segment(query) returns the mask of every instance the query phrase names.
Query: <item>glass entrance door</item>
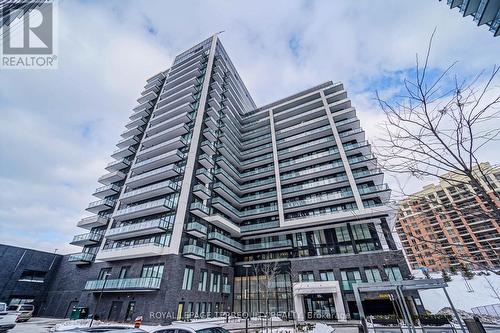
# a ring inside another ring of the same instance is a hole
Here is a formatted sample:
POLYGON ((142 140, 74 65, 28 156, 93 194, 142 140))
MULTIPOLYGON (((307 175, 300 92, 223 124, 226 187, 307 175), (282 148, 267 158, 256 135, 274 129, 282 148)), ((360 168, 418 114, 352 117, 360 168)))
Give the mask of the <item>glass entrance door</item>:
POLYGON ((331 294, 311 294, 304 296, 304 312, 306 320, 336 320, 336 312, 334 304, 333 295, 331 294))

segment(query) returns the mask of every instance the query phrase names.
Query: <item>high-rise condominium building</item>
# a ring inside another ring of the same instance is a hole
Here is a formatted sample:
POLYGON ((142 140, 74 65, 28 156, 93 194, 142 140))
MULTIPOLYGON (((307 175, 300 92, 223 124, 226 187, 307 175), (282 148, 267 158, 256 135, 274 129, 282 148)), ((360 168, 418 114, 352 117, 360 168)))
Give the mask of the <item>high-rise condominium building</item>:
MULTIPOLYGON (((476 268, 493 267, 500 268, 500 230, 499 221, 493 218, 488 204, 482 196, 475 194, 474 189, 466 183, 466 179, 449 174, 443 176, 448 179, 455 178, 456 182, 442 181, 438 184, 425 186, 423 190, 413 194, 401 202, 397 227, 397 231, 401 239, 411 266, 415 269, 425 267, 433 271, 448 269, 453 266, 457 269, 462 264, 476 268)), ((482 163, 482 168, 485 172, 484 176, 478 176, 485 188, 493 188, 498 192, 500 188, 500 167, 493 168, 487 163, 482 163)), ((491 189, 489 193, 496 205, 500 207, 500 202, 491 189)), ((472 170, 479 175, 477 166, 472 170)))
POLYGON ((495 37, 500 35, 500 0, 446 0, 451 9, 457 8, 464 17, 468 16, 472 16, 474 21, 479 26, 486 24, 495 37))
MULTIPOLYGON (((81 291, 62 296, 56 292, 50 294, 47 308, 57 309, 57 302, 64 302, 58 309, 67 309, 69 303, 90 306, 92 313, 100 291, 105 290, 97 313, 101 317, 120 320, 130 319, 136 314, 143 314, 146 320, 158 321, 225 311, 266 312, 266 303, 272 312, 290 313, 295 309, 300 319, 315 314, 331 318, 358 315, 351 284, 363 281, 399 280, 409 276, 409 271, 401 249, 397 248, 390 231, 395 217, 394 210, 386 205, 390 193, 346 92, 340 83, 327 82, 270 104, 257 108, 217 36, 213 36, 176 57, 172 67, 148 79, 105 174, 98 181, 103 185, 94 192, 99 200, 91 203, 87 209, 92 215, 81 220, 77 225, 89 231, 75 237, 72 244, 83 246, 82 252, 71 255, 69 260, 77 265, 75 269, 63 268, 81 280, 81 291), (272 289, 263 293, 264 284, 272 289), (269 294, 269 303, 262 297, 269 294), (159 317, 149 315, 161 312, 159 317)), ((377 295, 365 295, 368 312, 393 311, 392 302, 377 295)), ((72 289, 78 289, 78 282, 72 282, 72 289)))

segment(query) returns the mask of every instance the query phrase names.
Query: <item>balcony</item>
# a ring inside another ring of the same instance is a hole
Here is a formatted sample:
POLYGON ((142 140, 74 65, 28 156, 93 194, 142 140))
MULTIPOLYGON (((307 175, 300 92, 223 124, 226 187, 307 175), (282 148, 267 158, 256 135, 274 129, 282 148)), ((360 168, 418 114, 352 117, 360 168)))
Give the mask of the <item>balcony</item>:
POLYGON ((229 233, 233 236, 240 236, 240 227, 221 214, 215 214, 208 216, 205 220, 229 233))
POLYGON ((288 212, 297 211, 319 207, 326 205, 332 205, 335 200, 335 203, 339 203, 339 201, 346 201, 342 199, 348 199, 353 197, 353 194, 351 190, 344 191, 339 191, 321 195, 312 195, 306 199, 302 199, 286 202, 283 203, 283 208, 288 212))
POLYGON ((117 159, 128 157, 132 155, 136 152, 136 149, 132 147, 127 147, 121 148, 116 149, 111 156, 112 158, 117 159))
POLYGON ((98 182, 104 185, 108 185, 115 182, 122 180, 126 178, 126 174, 124 172, 118 171, 114 171, 116 172, 111 172, 102 176, 98 179, 98 182))
MULTIPOLYGON (((182 135, 187 133, 185 129, 189 129, 189 127, 186 123, 192 120, 192 116, 188 113, 183 113, 173 117, 169 117, 160 122, 155 125, 150 125, 146 132, 146 139, 143 141, 146 143, 153 139, 159 142, 173 138, 173 137, 182 135)), ((164 114, 161 116, 156 119, 164 118, 164 114)), ((167 113, 165 115, 167 116, 171 113, 167 113)))
POLYGON ((73 240, 70 244, 78 246, 81 246, 94 245, 98 243, 102 240, 103 236, 103 235, 98 233, 94 233, 90 232, 92 233, 87 233, 74 236, 73 240))
POLYGON ((87 281, 84 290, 93 291, 116 292, 140 292, 160 290, 161 278, 127 278, 125 279, 119 279, 97 280, 91 280, 87 281))
POLYGON ((162 255, 165 248, 163 245, 156 243, 146 243, 144 244, 138 244, 104 249, 99 252, 96 259, 104 261, 113 261, 129 259, 146 257, 162 255))
POLYGON ((179 137, 160 143, 154 145, 149 147, 144 146, 136 156, 142 160, 147 159, 173 151, 185 146, 187 144, 186 140, 179 137))
POLYGON ((149 102, 157 97, 157 94, 155 92, 151 91, 150 92, 142 96, 136 101, 141 104, 148 102, 149 104, 149 102))
POLYGON ((384 202, 388 201, 390 197, 390 190, 387 184, 382 184, 373 186, 365 187, 358 187, 359 194, 362 196, 362 199, 367 199, 371 197, 380 197, 383 203, 384 202))
POLYGON ((162 182, 147 186, 123 193, 120 198, 121 203, 125 203, 128 204, 133 202, 145 200, 146 199, 168 194, 177 191, 179 188, 178 183, 168 180, 162 182))
POLYGON ((126 138, 119 141, 116 146, 120 148, 125 148, 136 144, 140 141, 138 136, 132 136, 127 138, 126 138))
POLYGON ((252 244, 248 244, 244 245, 244 251, 247 252, 256 252, 274 250, 281 250, 287 248, 292 248, 292 241, 288 239, 284 240, 281 240, 269 242, 258 243, 252 244))
POLYGON ((115 206, 116 201, 115 200, 107 199, 102 199, 104 200, 100 200, 93 202, 91 202, 86 210, 93 213, 99 213, 99 212, 111 209, 115 206))
POLYGON ((193 236, 200 238, 206 237, 207 231, 207 227, 200 223, 195 221, 192 221, 187 224, 185 229, 187 233, 193 236))
POLYGON ((198 161, 205 169, 210 169, 214 167, 214 163, 212 158, 206 154, 203 154, 199 156, 198 161))
POLYGON ((185 245, 183 249, 183 255, 186 257, 194 259, 203 259, 205 256, 205 249, 202 247, 201 247, 194 245, 185 245))
POLYGON ((177 151, 171 151, 151 158, 138 160, 132 167, 132 170, 136 173, 146 172, 169 164, 175 163, 183 159, 184 155, 180 151, 176 150, 177 151))
POLYGON ((91 253, 86 253, 80 252, 82 253, 77 253, 69 255, 68 260, 70 262, 72 262, 78 265, 89 264, 94 261, 95 257, 95 254, 91 253))
POLYGON ((235 240, 218 232, 210 232, 208 235, 208 241, 221 247, 233 252, 240 254, 242 253, 243 247, 241 243, 235 240))
POLYGON ((210 198, 210 191, 208 188, 201 184, 198 184, 193 187, 193 194, 202 199, 202 200, 206 200, 210 198))
POLYGON ((213 176, 209 171, 209 170, 203 168, 201 169, 196 170, 196 178, 203 182, 204 183, 209 183, 213 180, 213 176))
POLYGON ((216 133, 210 128, 205 128, 205 130, 203 130, 203 136, 209 140, 212 141, 216 141, 217 137, 216 133))
MULTIPOLYGON (((136 188, 152 183, 162 180, 174 177, 181 173, 181 169, 173 164, 170 164, 163 167, 135 175, 129 178, 126 182, 127 187, 136 188)), ((173 158, 175 154, 169 154, 169 156, 161 157, 167 159, 173 158)), ((147 160, 152 163, 157 163, 157 161, 153 161, 147 160)))
POLYGON ((95 196, 102 199, 109 196, 113 195, 120 192, 121 188, 122 187, 112 184, 111 185, 107 185, 97 188, 93 194, 93 196, 95 196))
POLYGON ((132 119, 124 126, 128 129, 135 128, 135 127, 144 125, 147 123, 145 119, 143 118, 135 118, 137 119, 132 119))
POLYGON ((103 216, 97 215, 93 215, 95 216, 90 216, 82 219, 77 223, 77 227, 83 228, 89 230, 93 228, 98 227, 106 226, 109 221, 109 218, 103 216))
POLYGON ((279 227, 279 222, 277 221, 270 221, 272 222, 261 223, 255 224, 243 225, 239 228, 241 229, 241 233, 249 233, 255 231, 259 231, 261 230, 275 228, 279 227))
POLYGON ((206 257, 206 261, 212 264, 219 266, 229 266, 231 263, 231 258, 225 255, 219 254, 220 253, 210 252, 212 253, 207 253, 206 257))
POLYGON ((210 156, 214 154, 215 154, 217 148, 216 148, 215 144, 209 141, 206 141, 202 142, 200 149, 201 148, 206 154, 210 156))
POLYGON ((153 116, 150 121, 150 126, 152 127, 166 120, 177 116, 184 113, 195 111, 195 108, 193 108, 192 104, 188 102, 178 106, 174 108, 166 107, 159 108, 154 111, 153 116))
POLYGON ((105 169, 108 171, 112 172, 122 170, 130 166, 131 162, 129 159, 124 158, 122 159, 116 160, 109 163, 107 165, 105 169))
POLYGON ((168 230, 171 226, 173 221, 167 218, 163 218, 132 224, 126 225, 110 229, 106 233, 106 239, 117 240, 146 235, 150 235, 164 232, 168 230))
POLYGON ((138 105, 135 107, 133 109, 134 112, 138 112, 149 108, 153 106, 153 103, 151 102, 146 102, 148 103, 143 103, 139 105, 138 105))
POLYGON ((202 203, 200 202, 194 202, 196 203, 192 203, 190 207, 190 212, 196 215, 201 218, 207 217, 209 214, 209 208, 202 203))
POLYGON ((137 205, 118 210, 113 214, 113 218, 118 221, 132 219, 144 216, 150 215, 167 212, 173 209, 176 204, 173 199, 161 199, 137 205))
POLYGON ((122 138, 127 138, 131 136, 134 136, 140 134, 144 132, 144 126, 138 126, 140 127, 136 127, 129 129, 125 130, 121 135, 122 138))

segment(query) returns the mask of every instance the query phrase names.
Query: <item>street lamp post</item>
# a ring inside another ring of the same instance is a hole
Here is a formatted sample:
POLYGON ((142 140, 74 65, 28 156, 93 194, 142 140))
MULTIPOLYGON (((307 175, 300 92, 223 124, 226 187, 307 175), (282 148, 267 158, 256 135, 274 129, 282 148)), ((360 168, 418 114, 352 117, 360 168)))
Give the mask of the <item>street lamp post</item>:
POLYGON ((102 296, 108 278, 111 274, 110 273, 106 273, 105 275, 104 273, 104 281, 102 286, 98 300, 95 307, 94 313, 92 316, 92 318, 89 327, 92 327, 92 325, 98 309, 102 296))

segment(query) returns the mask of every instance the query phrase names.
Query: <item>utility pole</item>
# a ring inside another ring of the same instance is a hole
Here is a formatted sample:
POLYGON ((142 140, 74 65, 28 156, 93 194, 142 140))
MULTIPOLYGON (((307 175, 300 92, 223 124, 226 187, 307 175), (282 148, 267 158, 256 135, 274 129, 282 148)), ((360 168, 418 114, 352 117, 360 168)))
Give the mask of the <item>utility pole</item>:
POLYGON ((94 312, 94 313, 92 316, 92 318, 89 327, 92 327, 92 325, 98 309, 102 296, 108 278, 111 274, 110 273, 106 273, 105 275, 104 273, 104 280, 100 293, 94 312))

